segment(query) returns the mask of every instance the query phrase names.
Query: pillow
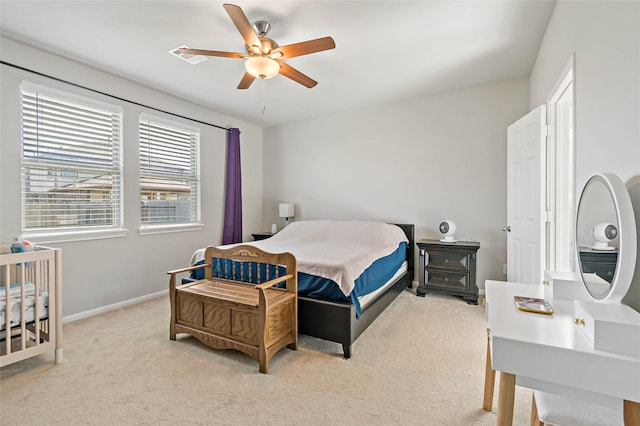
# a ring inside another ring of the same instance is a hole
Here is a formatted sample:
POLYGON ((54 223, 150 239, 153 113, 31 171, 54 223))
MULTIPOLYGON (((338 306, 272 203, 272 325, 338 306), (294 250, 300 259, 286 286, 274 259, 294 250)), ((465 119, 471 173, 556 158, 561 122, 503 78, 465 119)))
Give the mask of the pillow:
MULTIPOLYGON (((35 251, 35 245, 26 240, 19 240, 12 242, 10 247, 11 253, 21 253, 35 251)), ((29 268, 34 266, 34 262, 28 262, 24 265, 29 268)))

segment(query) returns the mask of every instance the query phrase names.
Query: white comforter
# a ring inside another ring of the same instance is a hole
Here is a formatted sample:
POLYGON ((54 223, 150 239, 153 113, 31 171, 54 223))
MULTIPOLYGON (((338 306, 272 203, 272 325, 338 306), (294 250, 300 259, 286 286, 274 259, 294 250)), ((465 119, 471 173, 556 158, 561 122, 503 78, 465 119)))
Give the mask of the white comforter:
MULTIPOLYGON (((392 224, 364 221, 339 221, 316 220, 293 222, 272 237, 267 239, 243 244, 249 244, 270 252, 290 252, 296 257, 298 271, 332 280, 337 283, 344 295, 348 296, 353 289, 355 280, 376 260, 394 252, 401 242, 408 242, 402 229, 392 224)), ((200 249, 192 255, 191 264, 194 264, 204 258, 204 249, 200 249)))

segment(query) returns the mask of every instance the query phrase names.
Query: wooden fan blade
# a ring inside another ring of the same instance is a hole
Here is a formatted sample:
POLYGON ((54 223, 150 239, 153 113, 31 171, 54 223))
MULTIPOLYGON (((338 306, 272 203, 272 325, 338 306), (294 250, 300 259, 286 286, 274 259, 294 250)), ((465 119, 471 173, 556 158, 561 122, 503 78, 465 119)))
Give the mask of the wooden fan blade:
POLYGON ((284 46, 275 49, 275 52, 282 52, 282 59, 286 59, 331 49, 335 48, 335 42, 330 36, 316 39, 284 46))
POLYGON ((237 88, 238 89, 245 89, 249 88, 251 84, 252 84, 256 77, 252 75, 247 72, 246 71, 242 79, 237 88))
POLYGON ((233 22, 241 34, 247 46, 256 46, 260 49, 262 45, 250 22, 240 7, 232 4, 224 4, 223 6, 233 22))
POLYGON ((248 55, 240 53, 232 52, 225 52, 208 50, 180 48, 179 51, 184 54, 210 56, 232 58, 243 58, 248 55))
POLYGON ((279 73, 307 87, 307 88, 311 88, 318 84, 317 82, 294 68, 283 62, 280 63, 281 67, 279 73))

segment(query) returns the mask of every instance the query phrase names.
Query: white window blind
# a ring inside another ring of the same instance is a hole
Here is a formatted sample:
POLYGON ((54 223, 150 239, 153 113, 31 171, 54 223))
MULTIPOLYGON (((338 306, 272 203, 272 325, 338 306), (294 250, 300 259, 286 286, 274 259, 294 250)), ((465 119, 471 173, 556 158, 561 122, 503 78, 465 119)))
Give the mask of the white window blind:
POLYGON ((200 221, 199 135, 199 130, 147 116, 141 115, 139 125, 140 177, 141 209, 141 226, 184 224, 192 224, 200 221))
POLYGON ((21 87, 22 109, 22 220, 23 233, 36 233, 40 231, 85 231, 89 229, 122 228, 122 200, 121 133, 122 113, 117 107, 109 108, 91 100, 79 100, 76 96, 53 95, 28 85, 21 87))

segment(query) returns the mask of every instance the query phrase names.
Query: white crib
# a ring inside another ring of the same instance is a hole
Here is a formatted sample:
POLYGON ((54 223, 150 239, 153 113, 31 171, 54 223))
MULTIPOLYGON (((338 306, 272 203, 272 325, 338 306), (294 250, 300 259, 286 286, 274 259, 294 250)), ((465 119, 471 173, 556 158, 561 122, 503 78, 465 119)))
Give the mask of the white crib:
POLYGON ((0 247, 0 367, 53 350, 56 364, 62 362, 63 358, 61 278, 61 250, 40 246, 34 251, 21 253, 11 253, 9 245, 0 247))

